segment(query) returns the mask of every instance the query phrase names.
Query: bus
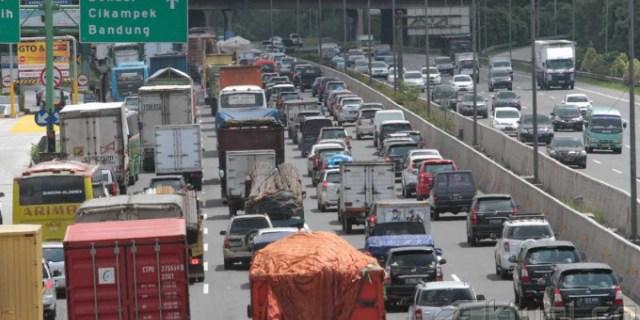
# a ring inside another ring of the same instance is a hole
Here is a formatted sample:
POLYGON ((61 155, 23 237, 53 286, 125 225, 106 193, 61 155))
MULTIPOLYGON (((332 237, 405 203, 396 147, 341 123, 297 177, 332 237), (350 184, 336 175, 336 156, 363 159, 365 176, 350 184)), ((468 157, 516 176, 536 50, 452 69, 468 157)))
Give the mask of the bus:
POLYGON ((24 170, 19 176, 14 178, 13 187, 13 224, 42 224, 43 240, 48 241, 60 241, 64 238, 67 226, 74 222, 76 209, 86 200, 104 194, 103 170, 97 165, 91 165, 76 161, 60 160, 54 160, 37 164, 24 170))
POLYGON ((144 85, 149 76, 149 67, 143 62, 127 62, 129 63, 124 63, 112 68, 111 79, 111 93, 113 101, 123 101, 126 97, 137 94, 139 88, 144 85))
POLYGON ((623 131, 627 124, 622 118, 620 111, 611 107, 593 107, 587 111, 585 122, 585 127, 583 133, 583 139, 586 152, 591 153, 595 149, 603 149, 610 150, 616 154, 622 153, 623 139, 623 131))

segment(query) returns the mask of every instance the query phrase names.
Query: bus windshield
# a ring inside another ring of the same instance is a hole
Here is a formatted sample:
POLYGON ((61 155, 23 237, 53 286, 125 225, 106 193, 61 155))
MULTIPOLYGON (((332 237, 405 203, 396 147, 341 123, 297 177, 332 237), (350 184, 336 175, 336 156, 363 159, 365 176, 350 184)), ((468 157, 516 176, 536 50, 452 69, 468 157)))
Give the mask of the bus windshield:
POLYGON ((622 133, 622 121, 620 117, 612 116, 595 116, 591 118, 590 129, 592 132, 599 133, 622 133))
POLYGON ((20 194, 20 205, 38 205, 68 203, 80 203, 86 200, 87 196, 85 192, 83 176, 62 176, 57 175, 53 176, 43 176, 24 178, 19 180, 20 194))

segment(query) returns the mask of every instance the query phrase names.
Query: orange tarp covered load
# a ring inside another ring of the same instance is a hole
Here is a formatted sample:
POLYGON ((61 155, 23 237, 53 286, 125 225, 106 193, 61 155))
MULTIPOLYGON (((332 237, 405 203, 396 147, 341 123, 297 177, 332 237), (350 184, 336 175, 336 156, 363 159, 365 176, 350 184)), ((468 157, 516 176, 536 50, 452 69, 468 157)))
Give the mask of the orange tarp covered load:
POLYGON ((271 244, 258 252, 254 258, 250 269, 251 305, 249 312, 254 320, 291 320, 295 319, 316 320, 352 320, 368 319, 375 320, 384 319, 383 281, 384 273, 374 258, 359 251, 335 234, 326 232, 302 233, 293 234, 271 244))

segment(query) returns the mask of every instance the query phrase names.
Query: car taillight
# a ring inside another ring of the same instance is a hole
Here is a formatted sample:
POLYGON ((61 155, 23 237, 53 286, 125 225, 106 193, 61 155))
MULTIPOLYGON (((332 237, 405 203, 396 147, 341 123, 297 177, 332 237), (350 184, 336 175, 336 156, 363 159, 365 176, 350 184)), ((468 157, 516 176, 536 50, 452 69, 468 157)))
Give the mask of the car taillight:
POLYGON ((389 157, 385 157, 384 161, 388 163, 393 161, 392 160, 390 157, 389 157))
POLYGON ((325 160, 323 163, 323 169, 327 169, 328 167, 328 161, 325 160))
POLYGON ((509 241, 504 241, 503 245, 504 251, 508 253, 510 250, 510 245, 509 241))
POLYGON ((388 284, 387 285, 391 283, 390 274, 390 269, 387 267, 386 269, 385 267, 384 284, 388 284))
POLYGON ((198 258, 191 258, 190 263, 192 265, 196 265, 200 264, 200 259, 198 258))
POLYGON ((617 286, 614 286, 615 295, 614 298, 614 305, 619 306, 623 306, 624 304, 623 299, 623 295, 620 286, 615 285, 617 286))
POLYGON ((442 271, 440 267, 438 267, 437 270, 436 277, 436 281, 443 281, 443 275, 442 271))
POLYGON ((528 283, 530 280, 528 273, 528 270, 526 266, 525 265, 522 269, 520 276, 520 278, 521 282, 526 283, 528 283))
POLYGON ((563 307, 564 305, 563 299, 562 296, 560 289, 556 288, 554 291, 554 306, 557 307, 563 307))
POLYGON ((513 215, 517 215, 519 213, 519 209, 517 207, 513 207, 512 209, 512 213, 513 215))
POLYGON ((227 238, 225 238, 223 243, 223 247, 227 249, 231 248, 230 247, 229 239, 227 238))
POLYGON ((329 185, 328 181, 323 181, 322 186, 322 190, 325 191, 328 189, 328 185, 329 185))
POLYGON ((425 182, 427 177, 426 178, 426 174, 423 172, 421 172, 418 176, 418 182, 421 183, 425 182))
POLYGON ((424 319, 422 317, 422 310, 418 308, 415 311, 415 318, 416 320, 420 320, 424 319))
POLYGON ((372 226, 376 224, 377 222, 377 217, 374 215, 372 215, 367 218, 367 219, 370 226, 372 226))
POLYGON ((478 213, 477 209, 473 208, 471 212, 471 222, 473 225, 478 224, 478 213))
POLYGON ((111 188, 111 194, 114 195, 118 195, 117 183, 113 182, 115 183, 112 183, 111 188))
POLYGON ((47 289, 52 289, 53 287, 53 280, 51 279, 47 279, 43 281, 43 287, 45 287, 47 289))

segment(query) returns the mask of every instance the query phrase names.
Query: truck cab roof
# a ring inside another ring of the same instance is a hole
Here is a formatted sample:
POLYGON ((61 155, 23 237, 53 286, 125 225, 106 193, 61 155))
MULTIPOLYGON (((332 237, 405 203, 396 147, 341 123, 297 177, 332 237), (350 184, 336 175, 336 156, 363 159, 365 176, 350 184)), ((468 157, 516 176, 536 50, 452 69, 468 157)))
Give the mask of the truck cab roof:
POLYGON ((261 92, 264 90, 258 86, 252 85, 238 85, 236 86, 228 86, 221 90, 221 94, 233 92, 238 92, 242 91, 249 92, 261 92))

